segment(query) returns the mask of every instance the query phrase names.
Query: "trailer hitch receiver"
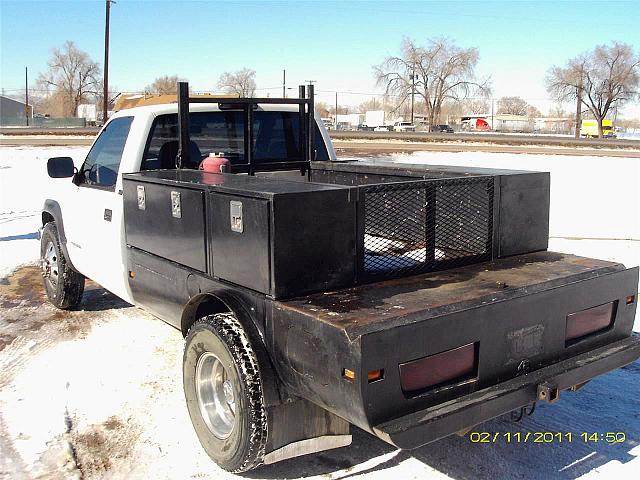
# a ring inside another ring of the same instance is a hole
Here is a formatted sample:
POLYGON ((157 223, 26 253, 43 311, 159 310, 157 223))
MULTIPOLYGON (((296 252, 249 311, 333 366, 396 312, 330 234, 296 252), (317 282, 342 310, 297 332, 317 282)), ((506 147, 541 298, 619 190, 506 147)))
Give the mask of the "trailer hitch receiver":
POLYGON ((537 392, 537 396, 538 400, 545 401, 550 403, 554 403, 559 400, 560 394, 558 387, 554 384, 547 382, 538 385, 537 392))

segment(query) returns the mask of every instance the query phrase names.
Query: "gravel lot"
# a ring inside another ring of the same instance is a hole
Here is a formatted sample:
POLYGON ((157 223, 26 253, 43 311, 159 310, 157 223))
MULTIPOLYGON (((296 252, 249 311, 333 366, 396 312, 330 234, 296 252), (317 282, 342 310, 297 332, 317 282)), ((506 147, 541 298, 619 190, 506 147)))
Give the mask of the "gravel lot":
MULTIPOLYGON (((218 469, 202 450, 192 429, 182 397, 181 372, 182 338, 178 331, 89 282, 81 308, 72 312, 60 312, 45 302, 38 268, 32 263, 39 257, 36 231, 45 190, 57 187, 46 177, 45 158, 65 154, 81 160, 87 147, 1 147, 0 152, 0 478, 140 478, 171 479, 235 477, 218 469)), ((297 478, 397 478, 401 479, 470 478, 637 478, 640 462, 640 361, 596 379, 577 393, 563 393, 559 404, 538 406, 535 415, 515 424, 503 417, 476 427, 476 432, 573 432, 573 441, 543 443, 471 442, 471 437, 451 437, 413 451, 399 451, 354 427, 352 446, 261 468, 245 476, 256 479, 297 478), (624 432, 627 439, 623 443, 582 442, 581 432, 624 432)), ((553 249, 621 261, 630 266, 638 264, 640 169, 638 159, 619 159, 470 153, 445 155, 432 152, 393 157, 400 161, 465 164, 548 170, 552 171, 552 207, 551 230, 553 249)))

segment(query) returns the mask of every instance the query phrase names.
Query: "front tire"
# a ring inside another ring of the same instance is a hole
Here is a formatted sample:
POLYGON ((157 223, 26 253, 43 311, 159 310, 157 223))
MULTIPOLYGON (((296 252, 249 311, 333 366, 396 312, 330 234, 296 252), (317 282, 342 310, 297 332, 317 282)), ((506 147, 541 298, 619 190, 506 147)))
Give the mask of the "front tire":
POLYGON ((55 223, 51 222, 44 226, 41 238, 41 262, 44 285, 49 301, 55 306, 61 309, 73 309, 79 305, 84 291, 85 281, 84 276, 71 268, 63 253, 55 223))
POLYGON ((183 358, 183 384, 187 406, 195 431, 205 451, 218 465, 228 471, 236 473, 245 472, 259 466, 264 458, 267 435, 267 417, 258 360, 247 335, 237 318, 231 313, 220 313, 207 316, 195 322, 188 331, 183 358))

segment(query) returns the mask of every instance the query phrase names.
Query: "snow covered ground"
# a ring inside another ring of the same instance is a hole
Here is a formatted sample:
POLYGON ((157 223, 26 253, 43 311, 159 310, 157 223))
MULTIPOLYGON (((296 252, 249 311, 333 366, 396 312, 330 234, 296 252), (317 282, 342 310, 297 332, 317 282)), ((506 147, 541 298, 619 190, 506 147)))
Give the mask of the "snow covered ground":
MULTIPOLYGON (((59 312, 44 302, 38 270, 33 264, 39 256, 36 235, 44 193, 57 184, 46 176, 46 158, 63 154, 81 160, 88 148, 4 147, 0 149, 0 478, 130 478, 143 479, 232 478, 213 464, 200 447, 192 429, 182 397, 181 372, 182 340, 179 332, 111 295, 93 283, 88 285, 84 303, 77 312, 59 312)), ((535 415, 515 424, 503 417, 474 428, 478 432, 573 432, 573 441, 542 443, 507 443, 503 437, 496 443, 473 443, 470 437, 451 437, 413 451, 401 452, 354 427, 352 446, 257 469, 247 476, 254 479, 305 478, 437 479, 442 478, 637 478, 640 465, 640 361, 596 379, 577 393, 563 393, 559 404, 538 406, 535 415), (604 442, 583 442, 582 433, 625 432, 626 441, 611 445, 604 442)), ((396 161, 467 165, 552 171, 551 249, 620 261, 630 266, 639 264, 640 212, 640 159, 503 154, 426 152, 392 157, 396 161)))

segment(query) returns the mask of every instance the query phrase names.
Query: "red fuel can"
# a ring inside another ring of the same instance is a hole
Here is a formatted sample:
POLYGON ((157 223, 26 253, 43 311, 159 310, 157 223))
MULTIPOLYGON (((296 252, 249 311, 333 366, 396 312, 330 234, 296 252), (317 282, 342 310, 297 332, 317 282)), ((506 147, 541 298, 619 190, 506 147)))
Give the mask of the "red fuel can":
POLYGON ((210 153, 208 157, 201 162, 199 166, 199 169, 205 172, 212 173, 221 173, 228 172, 230 164, 229 160, 223 156, 210 153))

